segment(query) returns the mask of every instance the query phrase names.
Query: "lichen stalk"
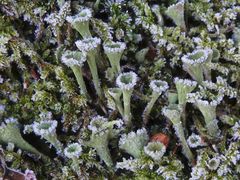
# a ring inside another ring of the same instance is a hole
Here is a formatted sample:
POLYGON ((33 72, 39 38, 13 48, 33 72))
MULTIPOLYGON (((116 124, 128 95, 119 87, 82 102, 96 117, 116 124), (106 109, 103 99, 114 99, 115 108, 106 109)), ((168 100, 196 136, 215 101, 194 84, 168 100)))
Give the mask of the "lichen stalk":
POLYGON ((145 125, 148 123, 148 118, 153 106, 157 100, 158 98, 162 93, 162 92, 166 91, 169 87, 167 82, 159 80, 152 80, 150 83, 150 88, 151 88, 153 92, 152 93, 150 102, 148 103, 143 113, 143 121, 145 125))
POLYGON ((56 136, 56 134, 51 134, 44 136, 44 140, 45 139, 52 145, 56 148, 58 154, 61 154, 63 149, 63 147, 61 143, 59 141, 56 136))
POLYGON ((178 122, 180 123, 173 124, 175 131, 175 132, 178 137, 180 142, 181 142, 183 154, 186 156, 190 163, 193 163, 194 158, 192 153, 187 143, 184 133, 182 122, 178 122))
POLYGON ((119 74, 121 72, 120 61, 122 54, 118 53, 119 54, 109 54, 111 53, 107 54, 108 57, 112 68, 114 73, 117 74, 119 74))
POLYGON ((120 42, 108 42, 106 43, 105 43, 103 47, 106 54, 110 62, 114 75, 116 75, 120 74, 121 71, 120 62, 124 49, 125 51, 126 45, 127 44, 120 42))
POLYGON ((209 135, 213 137, 214 138, 219 138, 220 132, 219 128, 217 124, 216 115, 216 108, 217 106, 221 101, 223 97, 222 95, 212 95, 209 97, 205 94, 198 92, 196 93, 190 93, 187 95, 188 101, 188 102, 195 103, 196 106, 198 107, 202 114, 203 115, 207 130, 209 135), (208 98, 208 100, 205 99, 208 98))
POLYGON ((67 19, 67 20, 73 27, 73 28, 77 30, 83 38, 91 37, 91 33, 89 29, 89 22, 92 17, 92 13, 90 9, 86 8, 81 10, 80 11, 77 15, 72 16, 68 16, 67 19))
POLYGON ((79 23, 74 25, 74 27, 80 34, 83 38, 90 37, 92 36, 90 31, 89 28, 89 22, 88 21, 86 22, 79 23))
POLYGON ((123 118, 124 115, 122 101, 121 102, 122 91, 118 88, 110 88, 108 91, 111 96, 114 100, 115 104, 117 108, 117 109, 123 118))
POLYGON ((87 145, 94 148, 102 161, 106 162, 105 163, 108 167, 112 167, 113 165, 113 164, 109 148, 108 149, 109 133, 107 132, 102 132, 102 135, 99 131, 99 133, 94 134, 93 133, 90 141, 86 142, 86 146, 87 145))
POLYGON ((109 121, 108 120, 108 119, 101 116, 95 116, 97 117, 93 117, 90 123, 90 125, 88 125, 88 129, 92 131, 92 133, 89 141, 84 142, 85 144, 86 145, 96 149, 98 156, 99 154, 100 159, 104 161, 106 165, 110 168, 112 168, 113 164, 111 157, 110 151, 108 147, 109 140, 115 136, 119 133, 119 130, 114 128, 121 128, 121 127, 123 123, 121 120, 109 121))
POLYGON ((101 99, 103 99, 103 95, 100 84, 100 80, 98 74, 97 66, 95 58, 95 54, 90 53, 86 56, 88 57, 87 61, 92 75, 94 87, 95 87, 97 94, 100 98, 101 99))
POLYGON ((123 100, 124 114, 123 118, 128 128, 130 128, 132 124, 131 120, 132 118, 131 111, 131 107, 130 103, 131 99, 131 96, 133 92, 134 87, 136 84, 138 77, 137 79, 137 74, 136 74, 133 72, 129 72, 125 73, 122 73, 117 77, 116 82, 117 86, 122 90, 123 94, 123 100))
POLYGON ((81 95, 82 94, 86 96, 89 97, 86 86, 84 81, 81 67, 76 66, 72 66, 71 68, 77 80, 79 87, 81 91, 81 95))
POLYGON ((132 92, 134 91, 131 90, 123 90, 123 96, 124 112, 124 120, 126 124, 127 127, 131 127, 132 125, 131 118, 132 120, 131 108, 130 104, 132 92))
POLYGON ((163 108, 162 112, 164 116, 166 116, 173 124, 174 129, 176 134, 179 139, 180 143, 181 142, 183 154, 186 156, 190 163, 193 163, 194 157, 193 159, 193 155, 187 143, 184 133, 184 129, 182 125, 181 118, 181 112, 182 110, 180 105, 170 105, 168 106, 163 108))
POLYGON ((152 94, 150 102, 149 102, 144 110, 143 115, 143 119, 145 126, 148 122, 148 117, 153 107, 153 106, 159 97, 161 95, 153 92, 153 94, 152 94))
POLYGON ((0 140, 1 142, 8 143, 10 142, 15 144, 17 147, 29 152, 39 155, 44 157, 37 149, 32 146, 22 138, 20 131, 17 126, 11 123, 8 123, 5 128, 0 127, 0 133, 1 131, 0 140))
POLYGON ((96 149, 97 153, 106 164, 108 167, 112 167, 113 165, 113 164, 109 148, 107 147, 108 146, 102 145, 106 143, 106 144, 108 143, 108 139, 106 138, 102 138, 105 139, 105 143, 98 143, 96 141, 94 148, 96 149))
POLYGON ((197 104, 197 106, 201 112, 204 117, 205 122, 207 130, 210 136, 211 135, 213 137, 217 138, 219 136, 219 132, 220 132, 219 128, 216 122, 216 106, 207 106, 199 104, 197 104))
POLYGON ((96 61, 96 57, 98 54, 98 46, 100 45, 101 41, 102 40, 96 37, 92 38, 93 37, 87 37, 89 38, 84 38, 86 39, 76 41, 75 43, 79 50, 85 53, 86 53, 87 57, 87 61, 92 75, 94 87, 95 87, 97 94, 101 100, 102 98, 103 100, 103 95, 100 84, 100 80, 98 74, 97 64, 96 61))
POLYGON ((80 93, 87 97, 89 97, 85 83, 83 77, 82 69, 81 69, 83 65, 86 60, 86 54, 78 51, 71 51, 67 50, 67 52, 66 50, 62 56, 62 62, 72 69, 72 70, 74 74, 80 89, 80 93))
POLYGON ((178 95, 178 104, 182 106, 182 118, 184 127, 186 127, 186 114, 185 110, 187 101, 187 94, 191 92, 196 88, 197 84, 197 82, 195 81, 193 81, 186 79, 175 78, 174 80, 174 84, 175 83, 178 95))

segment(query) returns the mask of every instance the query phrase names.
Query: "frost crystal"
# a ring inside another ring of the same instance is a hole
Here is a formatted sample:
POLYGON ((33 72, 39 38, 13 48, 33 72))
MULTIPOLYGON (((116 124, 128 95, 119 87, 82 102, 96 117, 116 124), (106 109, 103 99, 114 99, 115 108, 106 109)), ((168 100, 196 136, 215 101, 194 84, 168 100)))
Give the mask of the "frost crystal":
POLYGON ((85 53, 74 51, 67 50, 67 52, 66 50, 62 56, 62 62, 68 66, 70 67, 76 65, 76 66, 80 66, 80 67, 84 65, 82 64, 86 61, 86 57, 85 53))
POLYGON ((37 180, 36 176, 34 172, 34 171, 27 169, 26 168, 24 175, 25 180, 37 180))
POLYGON ((214 83, 211 81, 203 81, 203 86, 209 89, 218 91, 220 95, 221 94, 231 97, 229 98, 236 98, 237 96, 237 90, 233 88, 227 83, 227 79, 225 79, 219 76, 216 77, 217 82, 215 83, 214 83))
POLYGON ((224 164, 222 166, 221 164, 217 171, 219 177, 220 176, 224 176, 228 173, 231 173, 231 169, 227 166, 229 165, 224 164))
POLYGON ((15 146, 14 143, 9 142, 7 145, 6 149, 9 151, 13 151, 15 146))
POLYGON ((89 20, 92 16, 92 13, 90 9, 86 8, 82 10, 81 9, 80 13, 74 16, 67 16, 66 20, 70 23, 84 22, 89 21, 89 20))
POLYGON ((183 56, 181 59, 183 62, 184 63, 191 65, 201 64, 202 63, 206 62, 208 59, 209 54, 209 50, 203 49, 198 49, 200 50, 195 50, 191 53, 187 53, 189 54, 183 56))
POLYGON ((190 180, 198 180, 203 177, 205 177, 207 173, 206 169, 205 169, 201 167, 195 167, 192 169, 191 176, 190 180))
POLYGON ((15 124, 19 122, 18 121, 17 119, 13 117, 8 117, 10 118, 5 119, 6 124, 10 124, 11 123, 15 124))
POLYGON ((0 114, 4 112, 6 106, 2 104, 0 104, 0 114))
POLYGON ((221 103, 221 102, 223 98, 223 96, 222 95, 212 96, 211 98, 210 96, 208 100, 204 100, 209 97, 206 96, 206 95, 202 93, 198 92, 194 93, 188 93, 187 96, 188 102, 194 103, 198 103, 199 105, 206 106, 216 106, 221 103))
POLYGON ((51 120, 52 118, 52 112, 48 111, 44 112, 40 112, 39 116, 41 120, 51 120))
POLYGON ((240 122, 236 122, 234 126, 232 127, 233 133, 233 139, 236 140, 240 140, 240 122))
POLYGON ((198 82, 186 79, 181 79, 177 77, 175 78, 174 79, 174 83, 177 84, 181 84, 185 86, 189 86, 194 87, 198 84, 196 83, 198 82))
POLYGON ((75 42, 76 45, 80 51, 84 51, 87 52, 97 48, 98 46, 99 44, 100 46, 101 41, 102 40, 96 37, 92 38, 91 36, 90 38, 86 38, 82 40, 79 40, 75 42))
POLYGON ((47 16, 44 20, 52 26, 62 26, 64 22, 66 17, 70 10, 70 2, 65 2, 64 5, 63 5, 58 13, 53 13, 47 16))
POLYGON ((0 74, 0 84, 2 84, 4 80, 0 74))
POLYGON ((107 43, 103 45, 104 51, 107 53, 118 53, 123 52, 126 47, 126 44, 122 42, 109 42, 111 43, 107 43))
POLYGON ((126 159, 124 157, 122 162, 117 162, 116 167, 118 169, 124 169, 129 170, 133 172, 134 172, 138 169, 140 165, 138 159, 133 159, 131 156, 130 159, 126 160, 128 159, 126 159))

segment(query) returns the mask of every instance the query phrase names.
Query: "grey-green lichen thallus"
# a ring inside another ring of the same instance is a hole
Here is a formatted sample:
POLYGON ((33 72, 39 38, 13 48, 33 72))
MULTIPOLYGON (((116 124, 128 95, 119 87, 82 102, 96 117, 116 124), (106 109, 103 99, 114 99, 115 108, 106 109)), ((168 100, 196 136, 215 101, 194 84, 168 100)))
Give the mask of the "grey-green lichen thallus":
POLYGON ((88 64, 92 75, 93 81, 94 86, 98 96, 99 96, 99 98, 103 99, 103 93, 101 87, 101 83, 99 78, 97 65, 96 60, 98 60, 98 51, 97 49, 101 42, 101 39, 100 39, 96 37, 90 37, 86 38, 82 39, 84 40, 79 40, 75 42, 76 45, 80 51, 85 52, 86 52, 87 58, 87 62, 88 64))

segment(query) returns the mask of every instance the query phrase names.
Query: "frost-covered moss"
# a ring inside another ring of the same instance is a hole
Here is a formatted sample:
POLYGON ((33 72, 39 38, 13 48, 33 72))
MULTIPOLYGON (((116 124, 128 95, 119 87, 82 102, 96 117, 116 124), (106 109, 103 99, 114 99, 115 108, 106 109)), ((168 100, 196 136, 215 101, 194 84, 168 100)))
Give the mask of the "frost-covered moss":
MULTIPOLYGON (((0 5, 0 139, 1 148, 0 161, 9 171, 22 177, 26 175, 32 176, 36 174, 37 179, 169 179, 220 179, 224 177, 228 179, 236 179, 240 176, 239 155, 240 62, 239 30, 240 2, 236 0, 223 0, 219 1, 209 0, 179 1, 175 0, 153 1, 140 0, 124 1, 120 0, 92 1, 54 0, 42 1, 29 1, 1 0, 0 5), (162 133, 171 138, 167 147, 160 137, 156 142, 152 142, 152 135, 162 133), (18 123, 12 122, 11 117, 18 119, 18 123), (186 157, 190 163, 186 163, 186 157)), ((6 173, 0 176, 8 178, 6 173)))

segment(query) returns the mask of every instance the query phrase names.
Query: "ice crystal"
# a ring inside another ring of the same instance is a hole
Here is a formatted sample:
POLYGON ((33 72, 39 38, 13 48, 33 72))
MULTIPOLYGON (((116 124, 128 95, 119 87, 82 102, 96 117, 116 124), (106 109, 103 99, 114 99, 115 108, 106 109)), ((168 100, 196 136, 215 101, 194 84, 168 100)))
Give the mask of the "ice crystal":
POLYGON ((126 47, 126 44, 121 42, 110 42, 112 43, 108 43, 104 44, 104 45, 103 47, 105 52, 108 53, 118 53, 123 52, 126 47))
POLYGON ((187 1, 183 0, 159 1, 129 1, 117 0, 73 1, 59 0, 46 2, 32 1, 1 0, 0 5, 0 130, 0 163, 5 171, 1 174, 5 180, 10 175, 19 175, 21 179, 110 179, 117 176, 121 179, 238 179, 240 171, 240 152, 239 148, 240 132, 239 114, 240 60, 240 31, 239 22, 240 8, 238 0, 205 0, 187 1), (166 148, 163 144, 165 135, 173 139, 166 148), (25 173, 14 169, 20 167, 26 169, 25 173), (182 163, 185 155, 189 163, 182 163), (32 132, 38 135, 31 139, 32 132), (37 148, 45 153, 40 153, 37 148), (33 166, 34 172, 30 170, 33 166), (175 147, 176 142, 179 147, 175 147))
POLYGON ((208 50, 204 50, 200 49, 201 50, 196 50, 191 53, 187 53, 189 54, 183 56, 181 59, 183 63, 188 64, 193 66, 199 64, 206 62, 208 58, 209 52, 208 50))
POLYGON ((62 56, 62 62, 68 66, 70 67, 75 65, 77 66, 81 66, 79 67, 83 66, 83 64, 86 60, 86 55, 84 53, 75 51, 71 51, 67 50, 67 52, 66 50, 62 56))
POLYGON ((86 38, 82 40, 79 40, 75 42, 76 45, 80 51, 84 51, 87 52, 97 48, 100 44, 101 43, 101 39, 100 39, 96 37, 92 38, 86 38))
POLYGON ((92 16, 91 10, 86 8, 84 9, 83 9, 79 12, 80 13, 74 16, 67 16, 66 20, 69 22, 75 24, 73 23, 82 22, 89 21, 89 20, 92 16))

